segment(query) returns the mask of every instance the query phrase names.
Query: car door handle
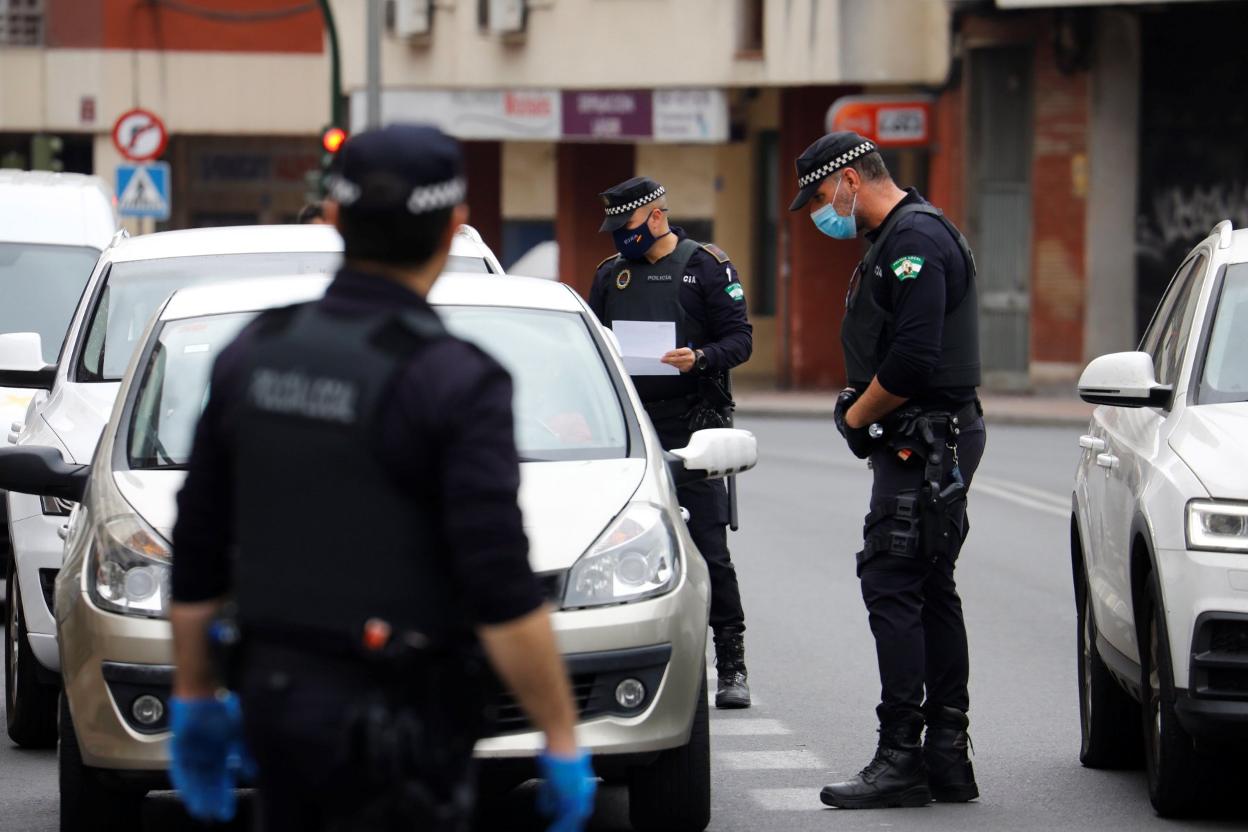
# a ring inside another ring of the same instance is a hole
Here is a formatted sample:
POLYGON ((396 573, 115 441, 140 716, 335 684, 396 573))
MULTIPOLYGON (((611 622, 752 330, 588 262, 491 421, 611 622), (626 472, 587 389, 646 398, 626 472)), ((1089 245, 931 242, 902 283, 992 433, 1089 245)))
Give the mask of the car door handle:
POLYGON ((1079 440, 1079 444, 1081 448, 1098 452, 1102 452, 1106 450, 1107 444, 1103 439, 1090 435, 1082 435, 1079 440))
POLYGON ((1119 465, 1119 458, 1113 454, 1105 453, 1097 455, 1096 462, 1097 465, 1108 469, 1116 469, 1119 465))

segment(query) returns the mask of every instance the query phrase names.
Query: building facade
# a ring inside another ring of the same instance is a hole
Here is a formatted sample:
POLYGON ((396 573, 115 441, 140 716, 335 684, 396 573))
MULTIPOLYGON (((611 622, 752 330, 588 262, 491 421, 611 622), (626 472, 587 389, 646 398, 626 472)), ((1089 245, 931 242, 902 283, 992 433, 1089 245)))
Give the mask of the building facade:
POLYGON ((293 14, 288 0, 199 0, 169 4, 159 0, 23 0, 0 5, 0 167, 50 167, 95 174, 114 182, 117 165, 124 161, 112 143, 111 129, 119 115, 137 106, 158 114, 171 136, 163 159, 171 163, 172 184, 170 228, 287 220, 295 215, 307 197, 306 173, 320 165, 318 135, 330 118, 329 74, 322 18, 314 3, 293 14))

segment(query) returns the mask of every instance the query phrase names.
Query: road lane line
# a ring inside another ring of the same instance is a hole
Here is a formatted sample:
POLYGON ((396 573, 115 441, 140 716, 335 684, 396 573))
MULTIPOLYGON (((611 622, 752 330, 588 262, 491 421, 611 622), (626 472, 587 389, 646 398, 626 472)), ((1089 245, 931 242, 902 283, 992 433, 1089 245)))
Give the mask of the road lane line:
POLYGON ((812 786, 803 788, 773 788, 751 789, 749 793, 755 804, 766 811, 822 811, 823 807, 819 799, 818 786, 812 786))
POLYGON ((755 736, 788 735, 793 732, 778 720, 761 718, 743 718, 739 719, 713 720, 710 724, 711 736, 755 736))
POLYGON ((716 761, 725 768, 738 771, 781 770, 823 770, 828 767, 814 754, 805 750, 798 749, 781 751, 747 751, 717 752, 714 756, 716 761))
POLYGON ((1043 502, 1010 490, 981 482, 977 479, 972 483, 970 494, 984 494, 1044 513, 1063 518, 1068 518, 1070 514, 1070 506, 1061 507, 1049 502, 1043 502))
POLYGON ((973 490, 982 483, 1001 489, 1014 491, 1026 496, 1051 504, 1068 512, 1072 504, 1069 495, 1064 496, 1058 493, 1045 490, 1027 485, 1016 481, 999 479, 993 477, 977 475, 974 480, 972 486, 973 490))

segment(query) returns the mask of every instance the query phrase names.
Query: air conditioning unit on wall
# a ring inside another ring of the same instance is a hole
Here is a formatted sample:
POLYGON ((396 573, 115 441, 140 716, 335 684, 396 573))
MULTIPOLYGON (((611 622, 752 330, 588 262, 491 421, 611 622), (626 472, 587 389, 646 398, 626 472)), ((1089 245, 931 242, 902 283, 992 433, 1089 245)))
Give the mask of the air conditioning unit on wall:
POLYGON ((527 20, 527 0, 484 0, 486 15, 486 28, 491 34, 506 35, 518 34, 524 32, 527 20))
POLYGON ((393 28, 396 36, 409 38, 426 36, 431 33, 433 18, 432 0, 393 0, 393 28))

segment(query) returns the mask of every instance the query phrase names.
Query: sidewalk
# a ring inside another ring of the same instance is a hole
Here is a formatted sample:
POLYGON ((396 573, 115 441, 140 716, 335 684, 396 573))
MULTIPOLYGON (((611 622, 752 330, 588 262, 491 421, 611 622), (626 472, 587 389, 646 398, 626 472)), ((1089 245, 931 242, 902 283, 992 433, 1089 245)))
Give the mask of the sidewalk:
MULTIPOLYGON (((1068 426, 1083 426, 1087 424, 1094 407, 1072 396, 993 393, 984 392, 981 396, 985 412, 985 420, 991 424, 1006 424, 1068 426)), ((835 404, 836 392, 825 392, 739 389, 733 393, 737 404, 736 414, 743 417, 782 418, 824 418, 831 420, 835 404)))

